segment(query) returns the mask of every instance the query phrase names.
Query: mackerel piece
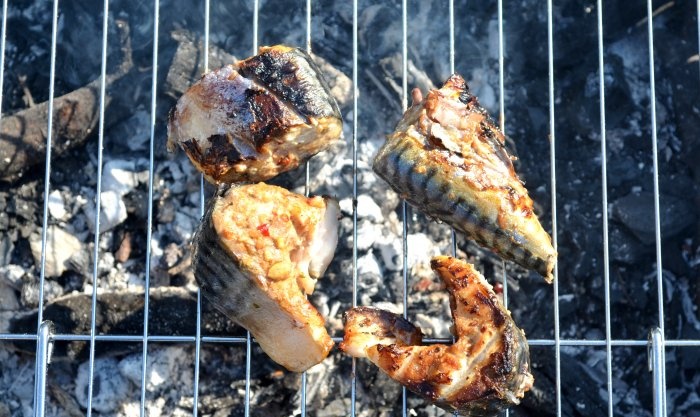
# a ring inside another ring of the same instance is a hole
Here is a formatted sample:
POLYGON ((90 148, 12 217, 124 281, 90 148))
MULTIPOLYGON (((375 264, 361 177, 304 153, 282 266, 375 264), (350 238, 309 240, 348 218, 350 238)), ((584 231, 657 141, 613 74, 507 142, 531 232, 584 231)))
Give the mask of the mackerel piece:
POLYGON ((511 159, 504 146, 504 135, 494 124, 475 96, 471 95, 463 78, 456 74, 448 79, 440 90, 431 90, 423 100, 418 93, 414 93, 414 102, 376 156, 373 165, 374 171, 408 202, 429 215, 445 222, 486 248, 490 249, 504 258, 536 271, 551 283, 557 254, 552 245, 550 236, 542 227, 533 209, 533 202, 515 172, 511 159))
POLYGON ((282 187, 260 184, 230 187, 211 200, 193 242, 193 266, 195 277, 206 300, 238 324, 248 329, 264 351, 275 361, 289 370, 301 372, 320 362, 328 355, 333 343, 324 326, 324 319, 307 298, 331 261, 337 244, 339 211, 338 203, 329 198, 315 197, 309 198, 289 192, 282 187))
POLYGON ((524 332, 517 327, 508 311, 502 304, 491 287, 472 265, 458 259, 446 256, 438 256, 431 259, 431 266, 444 283, 449 294, 456 341, 450 345, 437 344, 422 345, 422 332, 401 316, 371 307, 356 307, 344 313, 345 329, 340 349, 353 357, 367 358, 393 379, 442 408, 451 412, 456 411, 468 416, 492 416, 510 406, 518 404, 528 390, 532 388, 534 379, 530 372, 529 349, 524 332))
POLYGON ((259 54, 237 63, 220 68, 206 74, 185 93, 171 110, 168 125, 168 149, 173 152, 178 146, 182 148, 195 166, 213 184, 263 181, 295 168, 317 153, 326 149, 338 140, 342 131, 342 118, 338 107, 320 71, 309 55, 300 49, 281 45, 260 48, 259 54))

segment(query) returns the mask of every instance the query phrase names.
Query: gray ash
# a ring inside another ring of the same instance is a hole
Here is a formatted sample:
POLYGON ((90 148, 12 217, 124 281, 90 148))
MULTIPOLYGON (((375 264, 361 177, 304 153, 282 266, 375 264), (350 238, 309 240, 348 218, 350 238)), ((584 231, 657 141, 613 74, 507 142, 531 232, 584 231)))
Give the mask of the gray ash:
MULTIPOLYGON (((128 24, 133 67, 106 93, 111 100, 105 117, 102 204, 98 259, 93 259, 98 146, 96 130, 81 144, 53 152, 48 223, 51 229, 44 293, 44 317, 58 322, 66 332, 89 333, 89 305, 95 261, 102 311, 97 330, 107 334, 143 334, 143 293, 146 275, 153 15, 152 4, 128 0, 110 1, 108 74, 117 71, 123 59, 120 22, 128 24), (69 297, 82 297, 83 303, 70 304, 69 297)), ((311 159, 311 193, 335 195, 343 209, 340 241, 334 261, 311 299, 326 318, 331 335, 342 335, 342 313, 352 305, 352 120, 358 119, 358 303, 400 310, 403 292, 401 201, 371 170, 372 157, 401 116, 401 68, 402 26, 400 5, 359 3, 358 114, 352 114, 352 7, 346 3, 323 1, 312 2, 312 50, 340 72, 331 76, 344 116, 344 143, 311 159)), ((604 12, 607 184, 612 338, 644 341, 650 328, 658 325, 651 107, 645 6, 606 2, 604 12)), ((554 125, 560 321, 562 339, 605 339, 602 169, 598 81, 597 14, 594 4, 568 4, 554 7, 554 125)), ((675 2, 654 18, 654 49, 665 326, 667 339, 700 339, 700 226, 697 219, 700 206, 700 134, 697 12, 691 2, 675 2)), ((193 334, 195 285, 189 265, 189 242, 200 215, 200 178, 182 152, 172 155, 165 151, 167 113, 180 93, 203 72, 204 6, 198 2, 162 1, 160 8, 154 154, 150 285, 152 289, 149 334, 193 334), (155 293, 180 297, 175 303, 163 304, 155 293)), ((552 209, 546 5, 538 1, 524 0, 504 3, 505 67, 505 126, 509 148, 546 229, 551 230, 552 209)), ((0 332, 35 332, 44 184, 44 161, 39 159, 16 182, 0 182, 0 332)), ((8 5, 3 117, 48 100, 52 5, 19 0, 8 5)), ((447 337, 450 323, 447 297, 426 262, 432 254, 452 252, 451 230, 408 208, 409 316, 432 337, 447 337)), ((483 106, 498 120, 499 109, 497 4, 455 4, 455 65, 483 106)), ((55 86, 57 97, 83 87, 100 76, 102 9, 91 1, 60 2, 55 86)), ((554 338, 552 288, 539 278, 457 236, 457 255, 472 260, 492 283, 507 275, 509 308, 530 339, 554 338)), ((449 74, 449 16, 446 2, 408 2, 408 88, 440 85, 449 74)), ((150 344, 146 405, 149 415, 190 415, 193 404, 194 344, 150 344)), ((199 410, 201 415, 243 415, 245 384, 245 344, 203 343, 200 357, 199 410)), ((568 416, 606 416, 607 384, 605 349, 601 347, 561 347, 561 414, 568 416)), ((119 389, 101 380, 95 387, 93 403, 100 415, 133 415, 139 411, 142 345, 137 343, 101 342, 96 345, 96 370, 100 379, 113 374, 119 389)), ((250 415, 299 415, 301 376, 282 371, 252 344, 250 415)), ((613 403, 616 416, 651 416, 652 389, 645 347, 612 347, 613 403)), ((49 376, 47 415, 79 415, 85 412, 86 362, 85 343, 59 342, 49 376)), ((209 68, 252 54, 252 2, 211 3, 209 68)), ((34 344, 0 342, 0 415, 22 416, 32 412, 34 344)), ((351 360, 334 350, 329 358, 308 373, 307 414, 313 416, 349 416, 351 360)), ((668 415, 700 415, 697 398, 700 356, 694 347, 667 348, 668 415)), ((357 411, 360 416, 393 416, 401 409, 401 389, 366 361, 357 361, 357 411)), ((261 45, 281 43, 305 46, 305 7, 269 0, 261 3, 258 38, 261 45)), ((554 347, 531 347, 535 386, 511 416, 554 416, 556 407, 554 347)), ((244 336, 245 332, 205 306, 202 334, 244 336)), ((299 192, 304 192, 304 168, 272 181, 299 192)), ((411 394, 407 405, 416 416, 445 415, 411 394)))

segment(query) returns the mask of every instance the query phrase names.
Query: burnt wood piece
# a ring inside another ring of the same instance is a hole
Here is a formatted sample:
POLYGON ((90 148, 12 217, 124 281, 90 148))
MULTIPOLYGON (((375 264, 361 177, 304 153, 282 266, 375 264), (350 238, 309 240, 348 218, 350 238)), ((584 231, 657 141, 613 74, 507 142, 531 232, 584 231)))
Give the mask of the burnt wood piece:
MULTIPOLYGON (((48 120, 49 102, 47 101, 33 107, 22 110, 10 116, 3 116, 0 125, 0 181, 11 182, 18 180, 31 168, 45 159, 48 133, 48 120)), ((99 121, 99 111, 101 79, 99 78, 84 86, 53 100, 52 137, 52 152, 54 156, 59 156, 68 150, 84 144, 97 129, 99 121)), ((105 87, 108 92, 113 88, 123 90, 123 85, 118 87, 114 85, 128 74, 133 66, 128 25, 123 21, 117 22, 123 59, 117 70, 105 78, 105 87)), ((105 94, 105 114, 112 112, 119 106, 113 106, 115 99, 111 94, 105 94)), ((110 120, 115 121, 120 119, 111 114, 110 120)), ((127 107, 123 107, 120 113, 127 107)), ((124 112, 123 116, 129 114, 124 112)))

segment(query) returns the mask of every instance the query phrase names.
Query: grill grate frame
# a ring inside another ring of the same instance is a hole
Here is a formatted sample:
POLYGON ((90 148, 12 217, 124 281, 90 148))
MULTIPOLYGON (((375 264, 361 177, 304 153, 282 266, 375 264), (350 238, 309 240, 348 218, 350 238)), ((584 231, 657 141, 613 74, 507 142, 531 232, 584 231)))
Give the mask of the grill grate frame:
MULTIPOLYGON (((147 245, 146 251, 144 329, 142 336, 96 334, 95 321, 97 285, 93 285, 91 308, 91 326, 89 335, 55 334, 43 319, 43 311, 48 213, 48 197, 50 190, 52 125, 59 1, 53 0, 48 117, 42 233, 42 249, 39 288, 40 304, 36 334, 0 334, 0 341, 25 340, 36 341, 37 347, 35 399, 35 416, 42 416, 45 402, 45 379, 53 341, 88 341, 90 347, 88 405, 87 416, 91 415, 94 373, 95 343, 101 341, 142 343, 141 394, 141 415, 145 416, 147 356, 150 342, 195 343, 195 358, 193 415, 197 416, 200 354, 202 343, 222 343, 246 345, 245 416, 250 415, 251 333, 243 337, 214 337, 201 335, 201 293, 197 294, 197 334, 190 336, 174 336, 152 335, 148 333, 148 314, 153 198, 154 150, 156 122, 159 12, 160 1, 154 0, 153 59, 149 162, 147 245)), ((654 211, 658 328, 651 329, 648 340, 613 339, 611 333, 606 142, 603 18, 603 0, 597 0, 597 21, 600 116, 604 275, 605 289, 605 338, 600 340, 561 339, 559 328, 559 296, 558 271, 555 266, 553 287, 554 339, 529 339, 530 346, 553 346, 556 369, 557 416, 561 415, 561 385, 560 352, 562 346, 605 347, 608 415, 613 417, 612 347, 647 347, 654 385, 654 417, 666 416, 665 347, 700 347, 700 340, 665 340, 663 285, 659 196, 656 99, 654 64, 653 3, 647 0, 647 29, 649 48, 650 93, 654 199, 654 211)), ((353 190, 352 306, 357 306, 358 274, 357 270, 358 122, 358 0, 352 0, 352 46, 353 115, 352 126, 353 190)), ((547 31, 551 190, 556 190, 555 130, 554 57, 555 50, 553 28, 552 0, 547 0, 547 31)), ((100 194, 102 179, 102 155, 104 132, 105 88, 107 53, 107 28, 109 16, 109 0, 104 0, 98 144, 97 155, 98 165, 96 195, 100 194)), ((499 123, 505 133, 503 3, 498 0, 498 17, 499 123)), ((402 91, 401 106, 404 111, 408 104, 407 67, 408 45, 407 0, 402 0, 402 91)), ((407 204, 402 201, 403 295, 403 313, 406 318, 408 302, 408 269, 407 224, 409 220, 407 204)), ((2 98, 5 62, 5 47, 8 0, 3 0, 0 42, 0 103, 2 98)), ((455 43, 454 0, 449 0, 449 65, 452 73, 455 67, 455 43)), ((306 0, 306 50, 311 51, 312 0, 306 0)), ((253 53, 257 52, 259 0, 253 0, 253 53)), ((356 364, 353 358, 351 380, 351 415, 356 416, 356 364)), ((557 207, 556 192, 552 192, 552 241, 557 248, 557 207)), ((210 1, 205 0, 204 42, 206 51, 209 45, 210 1)), ((100 201, 97 197, 95 215, 96 229, 94 259, 98 259, 99 243, 100 201)), ((306 372, 302 376, 300 414, 306 416, 306 372)), ((502 277, 504 301, 508 303, 508 284, 505 273, 502 277)), ((204 181, 201 177, 200 198, 201 214, 204 208, 204 181)), ((427 343, 450 343, 448 338, 425 339, 427 343)), ((307 163, 305 193, 309 193, 309 167, 307 163)), ((402 415, 408 415, 404 387, 402 415)), ((97 262, 93 269, 93 283, 98 279, 97 262)), ((453 230, 452 246, 456 254, 456 241, 453 230)), ((208 70, 208 56, 204 54, 204 67, 208 70)), ((700 18, 698 22, 698 42, 700 46, 700 18)), ((698 0, 698 13, 700 17, 700 0, 698 0)), ((342 338, 334 337, 336 342, 342 338)))

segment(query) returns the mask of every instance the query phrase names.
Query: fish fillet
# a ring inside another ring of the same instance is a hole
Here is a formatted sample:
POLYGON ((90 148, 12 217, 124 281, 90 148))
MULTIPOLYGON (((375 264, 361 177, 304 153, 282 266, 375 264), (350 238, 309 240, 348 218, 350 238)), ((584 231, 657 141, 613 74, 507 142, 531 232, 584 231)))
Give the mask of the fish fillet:
POLYGON ((455 343, 451 345, 420 345, 422 338, 421 331, 399 315, 369 307, 356 307, 345 313, 345 334, 339 348, 353 357, 366 357, 393 379, 444 409, 474 416, 491 415, 517 403, 532 386, 534 380, 529 369, 529 351, 524 332, 517 328, 508 310, 504 308, 489 284, 470 264, 452 257, 438 256, 431 259, 431 265, 445 284, 450 295, 450 305, 454 322, 455 343))
POLYGON ((296 167, 338 140, 342 131, 342 120, 338 106, 319 70, 308 54, 297 48, 279 45, 270 47, 261 47, 258 55, 207 73, 180 98, 170 114, 168 128, 168 148, 171 152, 179 145, 197 168, 211 183, 230 183, 263 181, 296 167))
POLYGON ((533 209, 533 202, 515 172, 511 159, 504 146, 504 135, 493 123, 484 109, 479 105, 476 97, 471 95, 463 78, 455 74, 448 79, 441 89, 430 92, 407 110, 393 134, 389 136, 375 158, 373 168, 391 187, 411 204, 431 216, 444 221, 481 245, 490 249, 504 258, 536 271, 551 283, 557 255, 552 245, 550 237, 542 227, 533 209))
POLYGON ((260 183, 255 185, 233 186, 211 200, 203 220, 194 238, 193 265, 195 276, 204 297, 229 318, 249 330, 264 351, 275 361, 291 371, 301 372, 320 362, 328 355, 333 343, 324 326, 324 319, 306 298, 313 292, 316 281, 325 271, 331 261, 337 244, 339 211, 338 203, 332 199, 319 197, 307 198, 290 192, 280 187, 260 183))

